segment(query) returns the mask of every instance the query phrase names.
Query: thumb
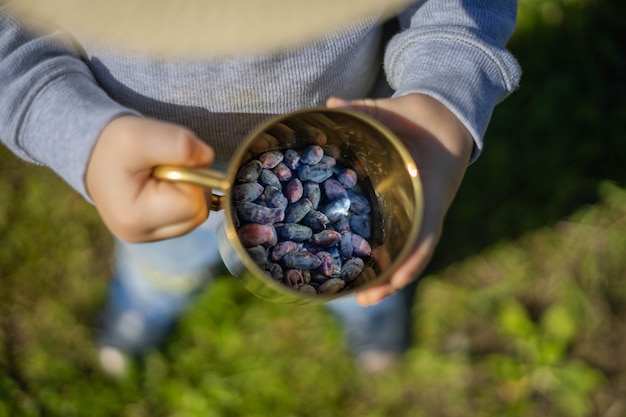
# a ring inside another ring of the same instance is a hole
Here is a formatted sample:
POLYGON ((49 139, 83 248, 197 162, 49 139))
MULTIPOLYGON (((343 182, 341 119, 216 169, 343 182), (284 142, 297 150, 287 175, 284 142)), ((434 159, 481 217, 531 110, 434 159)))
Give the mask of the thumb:
POLYGON ((388 100, 363 99, 359 100, 348 100, 335 97, 331 97, 326 101, 327 108, 348 109, 357 111, 375 119, 377 119, 385 124, 393 123, 397 117, 397 115, 390 111, 381 107, 381 103, 388 103, 388 100))
POLYGON ((210 166, 214 161, 215 155, 212 147, 206 144, 191 131, 183 127, 172 124, 160 122, 155 122, 140 136, 136 139, 143 143, 139 144, 142 151, 137 159, 135 159, 136 168, 141 169, 157 165, 201 166, 210 166))

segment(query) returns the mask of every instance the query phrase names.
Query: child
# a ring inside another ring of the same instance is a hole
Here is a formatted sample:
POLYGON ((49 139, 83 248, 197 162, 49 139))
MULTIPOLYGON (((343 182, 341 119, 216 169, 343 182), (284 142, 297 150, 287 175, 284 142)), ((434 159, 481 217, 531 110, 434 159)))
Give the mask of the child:
POLYGON ((234 149, 250 130, 269 116, 317 105, 352 108, 377 118, 404 140, 420 168, 425 200, 423 228, 412 254, 388 282, 327 304, 343 325, 358 364, 371 373, 390 367, 407 347, 408 306, 406 287, 419 276, 434 251, 446 212, 462 180, 466 166, 478 156, 493 107, 518 86, 520 68, 505 47, 515 27, 516 0, 429 0, 415 2, 398 16, 399 30, 383 42, 380 16, 361 17, 333 32, 286 50, 171 59, 146 53, 132 53, 85 39, 71 39, 62 31, 42 31, 2 9, 0 16, 0 139, 19 157, 51 168, 94 205, 116 239, 115 269, 100 342, 103 368, 120 373, 128 354, 143 354, 163 342, 194 293, 204 288, 220 264, 213 231, 221 216, 217 213, 208 214, 204 190, 194 185, 158 181, 150 176, 155 165, 209 166, 224 170, 234 149), (386 97, 380 95, 380 50, 384 46, 384 79, 392 87, 386 97))

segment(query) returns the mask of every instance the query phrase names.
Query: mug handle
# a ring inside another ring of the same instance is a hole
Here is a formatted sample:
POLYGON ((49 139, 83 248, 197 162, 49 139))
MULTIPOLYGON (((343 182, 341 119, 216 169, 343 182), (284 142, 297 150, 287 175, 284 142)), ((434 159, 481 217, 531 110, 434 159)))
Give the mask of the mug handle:
POLYGON ((217 190, 221 191, 226 195, 232 186, 227 179, 226 175, 220 172, 203 168, 174 166, 155 166, 152 172, 152 176, 157 179, 176 182, 184 182, 202 186, 212 190, 211 209, 213 211, 220 211, 222 208, 222 198, 225 196, 216 194, 212 191, 217 190))

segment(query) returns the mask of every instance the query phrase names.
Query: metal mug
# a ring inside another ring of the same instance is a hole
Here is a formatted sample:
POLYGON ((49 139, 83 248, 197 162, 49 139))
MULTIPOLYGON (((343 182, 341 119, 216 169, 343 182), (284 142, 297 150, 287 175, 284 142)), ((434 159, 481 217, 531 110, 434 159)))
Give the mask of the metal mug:
POLYGON ((248 290, 260 298, 273 302, 295 304, 313 304, 327 301, 388 280, 394 272, 409 255, 421 226, 423 207, 422 187, 417 166, 401 141, 389 130, 379 122, 363 114, 344 109, 308 108, 275 117, 260 126, 247 137, 232 156, 227 173, 208 169, 171 166, 159 166, 154 168, 153 177, 163 180, 187 182, 203 186, 212 190, 211 211, 223 210, 225 217, 217 230, 218 248, 225 265, 233 276, 237 277, 248 290), (372 249, 369 266, 349 289, 337 293, 311 296, 292 289, 273 279, 253 261, 238 238, 231 191, 236 182, 236 176, 240 167, 263 152, 268 150, 306 147, 313 143, 320 144, 328 154, 335 157, 337 161, 355 170, 361 183, 368 192, 372 208, 372 237, 368 239, 372 249), (323 131, 323 138, 316 137, 315 132, 323 131))

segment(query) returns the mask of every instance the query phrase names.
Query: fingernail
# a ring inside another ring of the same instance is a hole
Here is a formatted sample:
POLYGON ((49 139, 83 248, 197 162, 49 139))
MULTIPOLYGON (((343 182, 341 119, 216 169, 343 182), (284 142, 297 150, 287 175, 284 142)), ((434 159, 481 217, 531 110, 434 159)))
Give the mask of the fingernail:
POLYGON ((356 300, 359 305, 365 307, 369 305, 369 303, 367 297, 359 293, 357 293, 355 297, 356 300))

